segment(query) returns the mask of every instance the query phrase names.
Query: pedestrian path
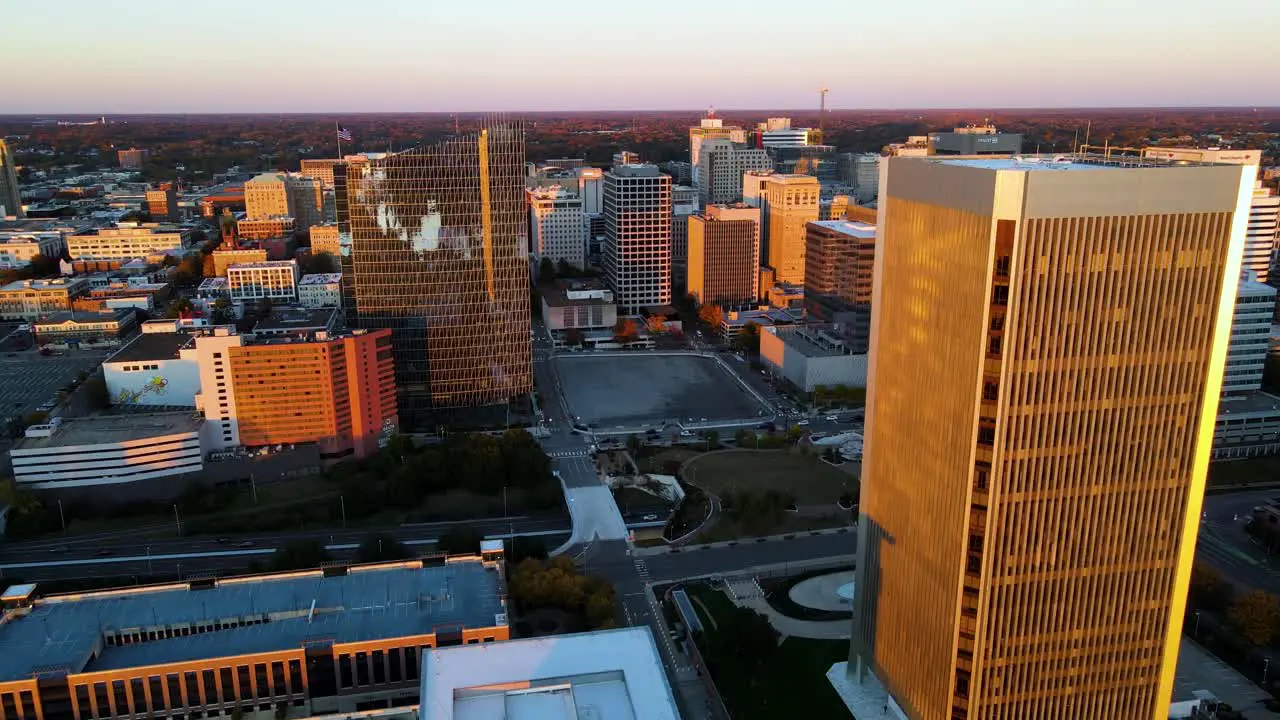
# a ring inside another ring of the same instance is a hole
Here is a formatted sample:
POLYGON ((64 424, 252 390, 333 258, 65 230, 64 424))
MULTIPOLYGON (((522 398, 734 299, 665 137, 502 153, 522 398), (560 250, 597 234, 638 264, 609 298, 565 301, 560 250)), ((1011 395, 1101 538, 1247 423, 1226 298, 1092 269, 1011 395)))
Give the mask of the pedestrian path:
POLYGON ((851 620, 826 621, 808 621, 796 619, 782 614, 775 610, 767 601, 757 579, 753 575, 725 579, 726 594, 735 605, 753 610, 765 616, 773 627, 783 636, 790 636, 819 639, 846 639, 851 636, 852 624, 851 620))

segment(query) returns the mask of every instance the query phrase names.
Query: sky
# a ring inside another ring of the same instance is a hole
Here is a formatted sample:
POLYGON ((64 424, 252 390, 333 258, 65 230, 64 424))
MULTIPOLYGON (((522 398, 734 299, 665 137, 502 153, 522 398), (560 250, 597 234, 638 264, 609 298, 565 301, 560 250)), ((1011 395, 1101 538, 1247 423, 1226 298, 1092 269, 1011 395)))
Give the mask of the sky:
POLYGON ((210 3, 175 0, 60 0, 56 3, 7 0, 0 44, 0 113, 411 112, 809 108, 818 104, 818 87, 829 86, 829 108, 1280 106, 1280 46, 1267 34, 1280 26, 1280 0, 790 0, 219 0, 210 3))

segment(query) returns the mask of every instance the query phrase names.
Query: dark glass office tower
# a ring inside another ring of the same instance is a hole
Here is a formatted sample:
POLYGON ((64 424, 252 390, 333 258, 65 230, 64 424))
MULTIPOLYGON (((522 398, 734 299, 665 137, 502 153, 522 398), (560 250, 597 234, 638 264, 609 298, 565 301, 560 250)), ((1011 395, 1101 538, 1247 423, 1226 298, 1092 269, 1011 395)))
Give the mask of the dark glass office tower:
POLYGON ((370 154, 368 164, 335 166, 335 193, 343 271, 344 306, 353 327, 392 329, 401 419, 411 424, 427 423, 435 410, 498 405, 532 390, 528 246, 523 193, 524 131, 520 124, 498 124, 439 143, 392 154, 370 154))

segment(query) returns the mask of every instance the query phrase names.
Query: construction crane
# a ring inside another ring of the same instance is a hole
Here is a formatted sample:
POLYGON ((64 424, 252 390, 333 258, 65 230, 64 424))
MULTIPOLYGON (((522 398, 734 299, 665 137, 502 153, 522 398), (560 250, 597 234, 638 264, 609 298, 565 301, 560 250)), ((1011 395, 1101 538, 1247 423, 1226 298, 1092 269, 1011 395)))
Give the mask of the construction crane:
POLYGON ((817 144, 822 144, 824 140, 825 99, 830 89, 825 84, 820 87, 820 102, 819 123, 817 144))

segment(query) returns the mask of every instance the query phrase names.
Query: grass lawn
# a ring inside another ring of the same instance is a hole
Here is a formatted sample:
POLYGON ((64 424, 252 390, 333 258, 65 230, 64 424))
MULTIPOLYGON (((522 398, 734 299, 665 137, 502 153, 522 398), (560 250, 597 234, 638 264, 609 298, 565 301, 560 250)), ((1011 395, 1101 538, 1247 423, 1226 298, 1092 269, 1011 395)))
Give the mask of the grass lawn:
POLYGON ((757 528, 753 531, 745 528, 728 515, 719 515, 711 525, 695 539, 695 543, 707 543, 815 530, 832 528, 851 527, 852 518, 846 513, 833 513, 825 515, 801 515, 786 513, 781 522, 765 528, 757 528))
POLYGON ((666 474, 666 466, 670 463, 682 463, 703 453, 699 451, 681 448, 666 448, 652 454, 644 456, 636 460, 641 472, 657 474, 666 474))
POLYGON ((787 451, 757 451, 744 450, 706 455, 686 465, 685 480, 716 494, 749 491, 761 493, 771 489, 793 493, 799 505, 835 505, 841 494, 858 481, 855 476, 822 462, 815 457, 787 451))
MULTIPOLYGON (((760 667, 746 672, 740 656, 706 657, 716 684, 734 720, 771 720, 783 717, 848 718, 850 713, 824 675, 832 664, 848 659, 848 640, 814 640, 790 637, 783 641, 776 654, 760 667)), ((686 588, 708 634, 717 633, 714 617, 731 613, 732 604, 724 594, 704 585, 691 585, 686 588)), ((707 647, 716 647, 717 643, 708 643, 707 647)))
POLYGON ((1280 456, 1268 456, 1234 461, 1214 462, 1209 465, 1208 482, 1209 486, 1227 486, 1271 482, 1280 482, 1280 456))

